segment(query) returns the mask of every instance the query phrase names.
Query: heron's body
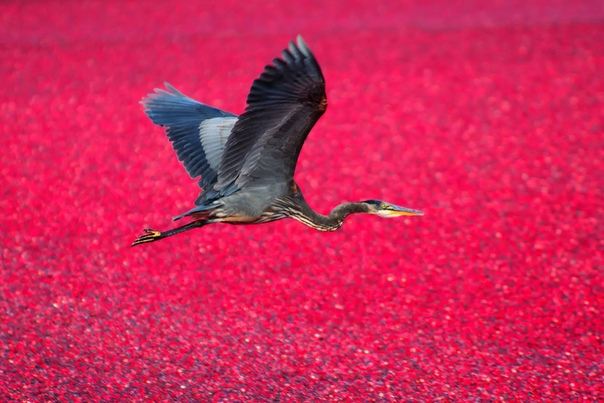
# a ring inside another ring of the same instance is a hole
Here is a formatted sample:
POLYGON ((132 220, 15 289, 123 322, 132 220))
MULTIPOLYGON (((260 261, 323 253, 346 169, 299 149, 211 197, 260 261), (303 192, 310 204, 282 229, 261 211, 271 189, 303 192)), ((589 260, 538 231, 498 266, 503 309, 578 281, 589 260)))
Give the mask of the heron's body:
POLYGON ((182 217, 203 218, 211 220, 217 220, 221 222, 249 224, 269 222, 277 220, 285 217, 274 207, 277 199, 287 197, 288 195, 288 189, 282 182, 269 185, 247 187, 245 192, 238 191, 228 196, 223 197, 213 202, 196 207, 183 215, 182 217))
POLYGON ((310 130, 327 108, 324 79, 318 64, 302 38, 298 37, 297 45, 292 42, 282 53, 283 59, 275 59, 253 83, 247 101, 248 105, 244 113, 240 116, 194 101, 166 83, 167 90, 157 90, 142 101, 145 111, 154 123, 166 128, 166 133, 181 161, 192 178, 199 177, 200 193, 193 209, 175 218, 189 217, 193 220, 189 224, 164 232, 149 230, 132 245, 155 241, 194 228, 213 223, 248 224, 264 223, 290 217, 321 231, 332 231, 339 228, 347 215, 355 213, 369 213, 383 216, 422 215, 419 211, 405 208, 374 200, 356 203, 345 203, 334 208, 328 217, 318 214, 309 207, 293 177, 299 153, 310 130))

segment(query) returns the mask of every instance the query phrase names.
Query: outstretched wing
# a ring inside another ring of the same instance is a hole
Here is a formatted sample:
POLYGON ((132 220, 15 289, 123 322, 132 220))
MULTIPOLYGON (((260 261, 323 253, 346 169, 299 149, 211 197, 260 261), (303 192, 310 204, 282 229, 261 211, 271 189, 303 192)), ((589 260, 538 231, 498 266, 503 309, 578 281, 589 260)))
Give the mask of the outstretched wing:
POLYGON ((238 119, 227 142, 218 172, 218 179, 213 189, 222 195, 229 194, 251 183, 262 183, 291 180, 294 174, 296 163, 303 144, 310 130, 326 109, 325 82, 319 65, 301 36, 297 36, 297 44, 290 42, 288 49, 283 50, 282 59, 276 58, 253 83, 247 102, 248 106, 245 111, 238 119))
POLYGON ((165 83, 167 90, 157 89, 141 101, 145 108, 145 112, 155 124, 165 127, 166 133, 174 148, 180 161, 182 161, 191 178, 200 177, 198 184, 202 189, 207 189, 216 182, 218 170, 228 138, 237 120, 236 115, 205 105, 186 96, 167 83, 165 83))

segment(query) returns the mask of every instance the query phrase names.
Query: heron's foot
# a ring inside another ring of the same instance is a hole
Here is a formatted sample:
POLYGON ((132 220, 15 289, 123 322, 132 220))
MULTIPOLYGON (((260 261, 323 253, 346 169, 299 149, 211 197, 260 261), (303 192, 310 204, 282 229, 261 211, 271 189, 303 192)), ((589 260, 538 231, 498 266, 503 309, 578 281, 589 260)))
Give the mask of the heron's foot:
POLYGON ((143 235, 139 237, 133 242, 131 246, 135 246, 140 244, 152 242, 156 241, 165 237, 162 233, 162 232, 154 230, 148 229, 144 229, 144 235, 143 235))

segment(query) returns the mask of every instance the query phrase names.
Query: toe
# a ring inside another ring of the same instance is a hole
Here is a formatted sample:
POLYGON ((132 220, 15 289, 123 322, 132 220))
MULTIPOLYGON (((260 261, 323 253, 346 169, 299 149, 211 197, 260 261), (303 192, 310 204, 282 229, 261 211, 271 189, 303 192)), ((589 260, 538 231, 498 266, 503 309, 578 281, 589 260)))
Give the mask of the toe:
POLYGON ((131 245, 131 246, 135 246, 144 243, 152 242, 161 238, 162 233, 159 231, 148 229, 144 229, 145 234, 137 238, 131 245))

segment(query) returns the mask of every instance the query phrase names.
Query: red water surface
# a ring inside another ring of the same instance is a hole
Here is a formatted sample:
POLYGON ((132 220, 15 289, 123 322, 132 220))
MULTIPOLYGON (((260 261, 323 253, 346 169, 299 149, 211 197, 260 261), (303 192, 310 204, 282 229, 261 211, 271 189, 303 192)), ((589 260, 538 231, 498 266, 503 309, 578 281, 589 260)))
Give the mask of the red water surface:
POLYGON ((425 401, 602 401, 604 394, 604 11, 601 1, 308 1, 301 3, 255 1, 143 2, 107 1, 3 1, 0 5, 0 163, 1 184, 0 211, 0 400, 5 401, 176 401, 259 402, 320 401, 364 402, 425 401), (336 233, 320 233, 291 220, 258 226, 239 227, 215 225, 133 249, 129 245, 143 228, 171 229, 171 217, 189 209, 197 194, 196 182, 188 178, 162 132, 147 119, 137 101, 165 81, 203 102, 241 114, 252 79, 300 32, 320 62, 327 81, 329 108, 312 132, 302 152, 296 178, 311 205, 324 214, 341 201, 374 198, 423 210, 425 217, 393 220, 354 215, 336 233))

